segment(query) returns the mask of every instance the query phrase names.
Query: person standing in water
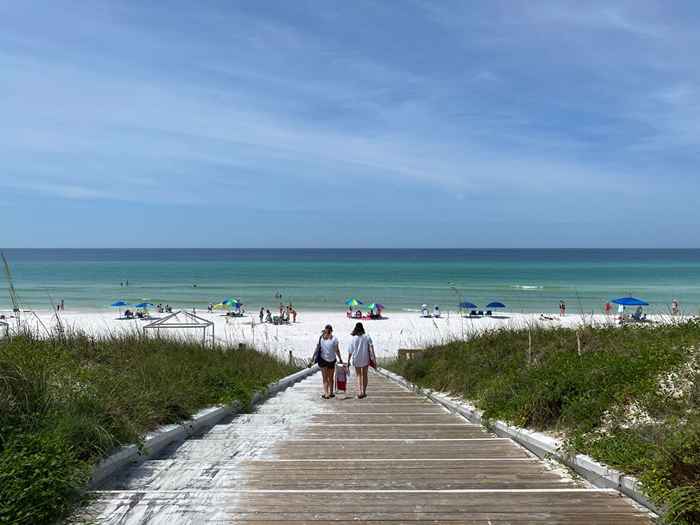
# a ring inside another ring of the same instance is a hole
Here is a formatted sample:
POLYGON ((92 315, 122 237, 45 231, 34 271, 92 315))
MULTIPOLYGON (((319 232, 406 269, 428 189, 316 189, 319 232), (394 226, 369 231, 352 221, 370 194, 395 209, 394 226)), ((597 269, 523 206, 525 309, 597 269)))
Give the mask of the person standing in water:
POLYGON ((343 363, 337 338, 333 334, 333 329, 331 325, 326 325, 319 339, 317 348, 318 356, 317 363, 321 369, 323 380, 323 399, 327 399, 335 397, 333 391, 336 361, 336 356, 341 365, 343 363))
POLYGON ((368 370, 371 361, 376 363, 376 359, 372 339, 366 334, 362 322, 357 322, 351 334, 353 338, 349 349, 348 362, 354 366, 357 378, 357 398, 362 399, 366 397, 366 392, 368 381, 368 370))

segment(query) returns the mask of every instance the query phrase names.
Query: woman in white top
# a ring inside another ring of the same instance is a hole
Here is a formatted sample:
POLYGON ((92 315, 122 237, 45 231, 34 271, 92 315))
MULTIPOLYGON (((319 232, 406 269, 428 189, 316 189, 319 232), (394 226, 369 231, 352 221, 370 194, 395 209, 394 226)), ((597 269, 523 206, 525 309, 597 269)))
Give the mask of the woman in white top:
POLYGON ((371 338, 366 335, 362 323, 358 322, 351 334, 353 338, 349 348, 348 362, 354 366, 357 378, 357 398, 360 399, 366 397, 366 391, 368 379, 368 368, 371 361, 376 363, 373 344, 371 338))
POLYGON ((337 338, 333 334, 333 329, 331 325, 326 325, 319 339, 318 346, 318 364, 322 371, 324 392, 322 396, 324 400, 335 397, 333 390, 336 360, 336 356, 342 365, 343 363, 337 338))

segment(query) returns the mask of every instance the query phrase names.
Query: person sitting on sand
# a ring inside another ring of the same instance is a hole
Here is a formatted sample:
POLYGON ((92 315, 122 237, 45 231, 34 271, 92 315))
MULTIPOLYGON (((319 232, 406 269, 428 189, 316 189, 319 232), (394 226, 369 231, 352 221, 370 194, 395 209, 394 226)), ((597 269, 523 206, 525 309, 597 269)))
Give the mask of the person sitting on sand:
POLYGON ((358 308, 355 313, 354 317, 360 319, 362 318, 362 314, 360 310, 358 308))
POLYGON ((273 321, 271 312, 268 308, 268 310, 266 310, 266 315, 265 322, 268 323, 272 323, 273 321))

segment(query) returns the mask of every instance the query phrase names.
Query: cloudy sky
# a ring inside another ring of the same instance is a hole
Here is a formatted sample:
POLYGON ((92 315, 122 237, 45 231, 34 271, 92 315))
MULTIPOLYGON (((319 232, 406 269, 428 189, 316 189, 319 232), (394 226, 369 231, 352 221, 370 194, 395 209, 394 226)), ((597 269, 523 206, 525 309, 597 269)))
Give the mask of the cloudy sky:
POLYGON ((0 247, 698 247, 700 217, 700 5, 695 1, 564 2, 436 0, 360 1, 66 1, 0 0, 0 247))

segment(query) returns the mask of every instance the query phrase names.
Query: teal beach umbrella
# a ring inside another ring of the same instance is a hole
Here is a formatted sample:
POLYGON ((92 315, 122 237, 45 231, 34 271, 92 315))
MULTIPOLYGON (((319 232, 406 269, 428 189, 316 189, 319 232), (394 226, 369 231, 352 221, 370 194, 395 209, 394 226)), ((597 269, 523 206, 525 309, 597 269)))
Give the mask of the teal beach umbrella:
POLYGON ((345 303, 348 306, 358 306, 363 304, 363 302, 362 302, 356 298, 350 298, 346 300, 345 303))

